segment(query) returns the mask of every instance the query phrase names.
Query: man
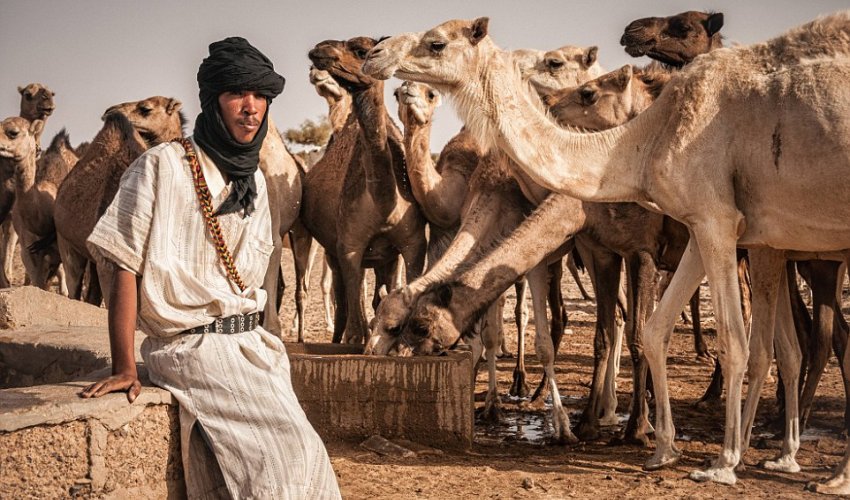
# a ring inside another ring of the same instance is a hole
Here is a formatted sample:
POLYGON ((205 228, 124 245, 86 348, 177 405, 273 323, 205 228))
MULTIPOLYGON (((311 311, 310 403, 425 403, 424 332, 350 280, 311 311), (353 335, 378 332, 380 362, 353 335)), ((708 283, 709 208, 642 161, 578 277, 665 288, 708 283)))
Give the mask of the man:
POLYGON ((133 337, 138 313, 139 326, 147 335, 141 351, 152 382, 172 392, 180 404, 181 442, 188 497, 193 498, 340 498, 339 491, 324 445, 307 420, 291 388, 288 359, 282 342, 259 326, 257 314, 265 306, 266 294, 260 288, 272 249, 272 232, 265 180, 258 167, 260 147, 267 132, 268 104, 283 90, 284 80, 262 53, 241 38, 229 38, 209 45, 210 55, 202 62, 198 74, 202 112, 197 118, 192 140, 162 144, 144 153, 124 173, 119 191, 90 236, 88 245, 99 264, 117 266, 109 304, 109 326, 114 375, 85 388, 81 397, 97 397, 112 391, 127 391, 131 403, 142 390, 136 372, 133 337))

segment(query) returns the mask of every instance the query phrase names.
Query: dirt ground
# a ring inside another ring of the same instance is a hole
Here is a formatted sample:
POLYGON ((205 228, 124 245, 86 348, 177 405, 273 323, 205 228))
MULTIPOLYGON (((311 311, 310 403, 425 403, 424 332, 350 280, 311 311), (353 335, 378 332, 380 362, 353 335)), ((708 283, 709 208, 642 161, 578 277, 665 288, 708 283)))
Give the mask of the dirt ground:
MULTIPOLYGON (((359 443, 337 442, 326 443, 345 498, 604 498, 621 497, 706 498, 814 498, 819 496, 803 490, 807 482, 826 478, 844 453, 845 441, 839 437, 844 402, 840 371, 834 357, 830 360, 816 396, 810 422, 797 457, 803 472, 792 474, 770 472, 758 464, 777 455, 780 445, 767 422, 776 415, 775 380, 766 382, 753 434, 753 446, 744 454, 745 470, 739 472, 736 486, 695 483, 686 477, 692 469, 703 467, 718 454, 722 440, 724 404, 698 408, 693 406, 710 381, 712 367, 695 359, 690 326, 680 322, 672 339, 669 360, 670 391, 678 446, 683 452, 682 460, 672 468, 650 473, 642 470, 642 464, 652 453, 651 449, 609 444, 621 427, 606 428, 601 439, 572 446, 552 445, 547 403, 546 408, 530 408, 527 402, 508 397, 515 359, 503 359, 498 362, 499 389, 503 396, 503 423, 493 427, 476 422, 475 444, 469 452, 444 451, 442 455, 392 459, 360 448, 359 443)), ((567 276, 563 283, 572 333, 564 336, 556 366, 562 399, 575 426, 588 396, 592 370, 592 342, 595 320, 595 303, 581 299, 573 280, 567 276)), ((321 253, 312 274, 307 311, 307 341, 327 342, 331 336, 325 329, 320 282, 321 253)), ((285 338, 296 340, 289 328, 294 312, 294 275, 288 249, 283 256, 287 288, 281 314, 285 338)), ((619 412, 626 418, 631 388, 631 365, 625 346, 618 386, 619 412)), ((529 384, 535 387, 543 372, 534 355, 533 315, 532 311, 526 343, 529 384)), ((708 288, 702 285, 702 321, 711 348, 715 340, 708 288)), ((516 353, 516 329, 513 316, 514 296, 512 291, 505 309, 504 325, 510 350, 516 353)), ((475 391, 486 391, 486 370, 479 373, 475 391)), ((23 274, 19 261, 12 284, 21 284, 23 274)), ((585 288, 592 290, 585 275, 585 288)))
MULTIPOLYGON (((803 490, 807 482, 827 477, 844 452, 845 442, 839 438, 844 402, 840 371, 834 356, 820 384, 809 425, 797 457, 803 472, 796 474, 775 473, 759 467, 760 462, 776 457, 781 446, 766 422, 776 415, 776 381, 766 382, 754 430, 753 447, 744 454, 745 468, 734 487, 695 483, 686 477, 691 470, 702 467, 718 455, 723 436, 724 404, 703 408, 693 406, 708 385, 713 367, 696 360, 690 326, 680 322, 672 341, 668 364, 677 444, 683 451, 683 459, 673 468, 648 474, 641 467, 653 451, 634 446, 608 445, 621 427, 607 428, 600 440, 566 447, 549 443, 552 431, 547 408, 530 408, 527 402, 508 397, 515 359, 503 359, 498 362, 499 388, 503 396, 503 424, 493 427, 476 422, 475 446, 468 452, 405 459, 383 457, 359 447, 358 443, 327 443, 343 494, 347 498, 586 498, 637 497, 710 498, 748 497, 802 498, 819 496, 803 490)), ((595 323, 595 303, 583 300, 570 276, 563 283, 572 333, 564 336, 556 365, 561 396, 574 426, 587 400, 592 372, 592 342, 595 323)), ((317 262, 311 278, 306 324, 308 341, 329 341, 330 335, 325 329, 320 283, 321 262, 317 262)), ((618 411, 627 416, 631 387, 631 365, 625 345, 618 385, 618 411)), ((532 311, 526 341, 529 384, 535 388, 543 372, 534 354, 533 317, 532 311)), ((290 261, 285 258, 286 293, 280 319, 289 328, 294 311, 292 293, 294 280, 290 261)), ((711 348, 716 340, 708 287, 702 285, 702 322, 711 348)), ((504 324, 510 350, 516 353, 516 330, 513 314, 515 299, 512 290, 505 308, 504 324)), ((487 385, 486 369, 479 373, 475 391, 484 392, 487 385)), ((592 290, 585 275, 585 288, 592 290)))

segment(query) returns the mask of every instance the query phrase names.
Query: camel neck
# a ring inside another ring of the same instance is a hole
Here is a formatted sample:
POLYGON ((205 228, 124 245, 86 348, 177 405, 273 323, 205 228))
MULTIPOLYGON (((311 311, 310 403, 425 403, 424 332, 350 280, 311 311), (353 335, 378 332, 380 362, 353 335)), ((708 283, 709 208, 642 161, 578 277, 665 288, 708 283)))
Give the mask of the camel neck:
POLYGON ((329 109, 329 120, 332 127, 333 133, 337 133, 344 127, 349 115, 350 115, 352 104, 352 100, 351 95, 346 93, 338 99, 331 98, 327 98, 329 109))
POLYGON ((406 155, 405 159, 414 197, 424 209, 429 221, 433 221, 433 216, 430 215, 427 206, 429 193, 433 191, 441 180, 441 175, 436 169, 431 156, 430 145, 430 138, 432 126, 430 122, 426 124, 412 123, 406 123, 404 130, 404 143, 406 155))
POLYGON ((363 90, 357 90, 352 93, 353 103, 353 109, 360 127, 360 134, 365 146, 365 150, 370 160, 365 163, 365 179, 369 190, 374 199, 386 199, 388 193, 395 193, 387 186, 395 186, 395 177, 393 171, 393 157, 388 140, 388 118, 383 99, 383 82, 380 81, 363 90))
POLYGON ((17 194, 19 195, 32 189, 35 185, 36 169, 36 160, 34 154, 28 154, 22 161, 15 163, 15 186, 17 194))
POLYGON ((470 79, 455 90, 459 113, 473 133, 482 143, 503 150, 532 180, 545 188, 587 201, 645 201, 639 182, 642 175, 642 151, 646 149, 640 138, 638 119, 616 128, 594 133, 576 133, 561 128, 549 119, 528 85, 522 82, 518 71, 505 52, 493 54, 479 66, 478 77, 470 79))

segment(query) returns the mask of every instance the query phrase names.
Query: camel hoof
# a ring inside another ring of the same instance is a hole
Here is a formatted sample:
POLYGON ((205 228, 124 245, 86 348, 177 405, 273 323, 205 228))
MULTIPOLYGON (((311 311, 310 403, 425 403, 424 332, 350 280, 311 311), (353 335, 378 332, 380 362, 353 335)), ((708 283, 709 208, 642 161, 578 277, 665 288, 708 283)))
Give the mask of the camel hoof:
POLYGON ((697 353, 696 360, 712 367, 715 367, 716 359, 714 355, 707 351, 697 353))
POLYGON ((850 494, 850 479, 842 476, 838 476, 821 483, 813 482, 807 483, 806 490, 814 492, 829 495, 846 495, 850 494))
POLYGON ((689 474, 689 478, 697 482, 709 482, 709 481, 727 485, 732 485, 736 484, 737 479, 733 467, 713 467, 705 470, 697 470, 693 471, 689 474))
POLYGON ((599 423, 601 427, 609 427, 618 425, 620 422, 619 416, 615 413, 614 413, 604 415, 600 418, 599 423))
POLYGON ((526 382, 526 378, 524 373, 520 371, 515 371, 513 378, 513 382, 509 391, 510 395, 515 397, 524 398, 528 396, 530 391, 529 387, 526 382))
POLYGON ((497 359, 513 359, 515 356, 512 352, 504 350, 502 352, 497 355, 497 359))
POLYGON ((619 440, 619 444, 643 447, 646 448, 650 447, 651 441, 646 433, 639 433, 636 432, 632 433, 624 433, 621 437, 617 438, 619 440))
POLYGON ((565 446, 573 445, 579 443, 579 439, 571 432, 567 429, 566 432, 562 433, 554 439, 554 444, 558 445, 565 446))
POLYGON ((643 469, 647 471, 655 471, 676 464, 680 459, 681 453, 674 451, 658 455, 658 451, 644 463, 643 469))
POLYGON ((763 468, 767 470, 790 473, 797 473, 801 471, 801 468, 793 456, 784 456, 772 461, 765 461, 763 464, 763 468))

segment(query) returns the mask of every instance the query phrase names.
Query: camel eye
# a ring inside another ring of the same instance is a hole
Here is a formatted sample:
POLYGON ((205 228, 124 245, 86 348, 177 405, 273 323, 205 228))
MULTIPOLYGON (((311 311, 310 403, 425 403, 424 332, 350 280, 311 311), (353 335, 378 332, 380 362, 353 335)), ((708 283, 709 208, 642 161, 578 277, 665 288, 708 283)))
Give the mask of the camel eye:
POLYGON ((447 43, 443 42, 436 42, 436 41, 430 43, 430 48, 433 52, 438 53, 442 52, 445 48, 447 43))
POLYGON ((139 107, 139 111, 142 115, 143 116, 147 116, 152 112, 152 108, 145 105, 139 107))
POLYGON ((563 67, 565 63, 564 62, 563 60, 557 59, 549 59, 545 62, 549 68, 553 70, 557 70, 563 67))
POLYGON ((30 101, 35 97, 31 94, 27 94, 29 93, 25 94, 24 95, 26 99, 26 100, 30 101))
POLYGON ((433 91, 429 91, 428 94, 428 99, 430 100, 434 100, 436 96, 435 95, 433 91))
POLYGON ((355 55, 360 59, 365 59, 368 52, 364 49, 358 49, 356 50, 355 51, 355 55))
POLYGON ((8 130, 6 133, 6 134, 10 139, 14 139, 18 137, 19 133, 19 131, 14 129, 12 130, 8 130))
POLYGON ((401 325, 397 325, 395 326, 386 328, 387 333, 394 336, 398 336, 401 332, 401 325))

